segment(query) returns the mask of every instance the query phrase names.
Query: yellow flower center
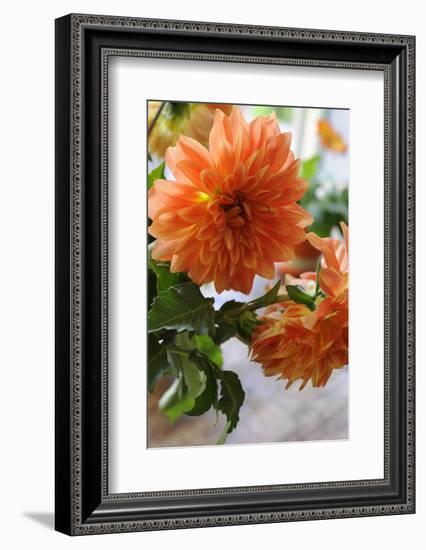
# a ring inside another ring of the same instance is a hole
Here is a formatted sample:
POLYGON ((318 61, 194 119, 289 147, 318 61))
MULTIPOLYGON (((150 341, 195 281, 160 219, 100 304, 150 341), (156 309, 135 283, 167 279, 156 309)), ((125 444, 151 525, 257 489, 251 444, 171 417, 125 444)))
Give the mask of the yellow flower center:
POLYGON ((208 201, 210 198, 210 197, 207 193, 203 192, 199 192, 198 195, 197 201, 201 203, 204 202, 208 201))

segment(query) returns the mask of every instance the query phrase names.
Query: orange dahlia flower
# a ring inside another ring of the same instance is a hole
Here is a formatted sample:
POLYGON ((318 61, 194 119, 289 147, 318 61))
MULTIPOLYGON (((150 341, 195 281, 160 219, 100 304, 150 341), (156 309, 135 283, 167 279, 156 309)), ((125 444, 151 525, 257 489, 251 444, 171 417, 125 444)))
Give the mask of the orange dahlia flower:
MULTIPOLYGON (((311 311, 307 306, 288 301, 269 309, 261 324, 252 335, 251 356, 254 361, 261 363, 265 376, 277 376, 287 380, 286 389, 296 380, 301 380, 301 390, 310 379, 313 387, 324 387, 335 368, 341 368, 348 363, 348 257, 347 253, 348 233, 347 227, 343 223, 344 243, 329 238, 323 239, 312 233, 308 234, 309 241, 323 253, 323 263, 319 277, 320 287, 328 296, 318 298, 315 311, 311 311)), ((312 279, 312 274, 306 274, 306 278, 312 279)))
MULTIPOLYGON (((320 251, 323 256, 321 269, 319 275, 320 288, 328 295, 333 296, 338 296, 348 290, 348 228, 344 222, 340 222, 343 235, 343 242, 329 237, 325 238, 321 238, 314 233, 307 234, 307 239, 313 247, 320 251)), ((313 274, 303 274, 305 277, 313 274)))
POLYGON ((221 109, 224 113, 230 114, 233 105, 221 104, 188 103, 166 102, 162 108, 163 102, 157 101, 150 101, 148 105, 148 128, 152 124, 160 108, 162 109, 161 114, 150 131, 148 142, 150 152, 162 158, 169 146, 174 146, 177 140, 181 134, 192 138, 207 146, 209 135, 214 119, 214 113, 216 108, 221 109))
POLYGON ((293 258, 295 245, 305 240, 306 236, 304 228, 312 222, 311 216, 296 203, 303 195, 309 184, 298 177, 299 164, 290 150, 291 133, 281 133, 275 115, 258 117, 250 123, 246 122, 238 108, 234 108, 229 117, 217 109, 207 149, 191 138, 180 136, 175 147, 168 148, 165 160, 176 181, 157 180, 149 193, 148 208, 152 223, 148 232, 157 239, 151 255, 157 260, 171 261, 171 272, 187 272, 190 278, 199 285, 212 282, 219 293, 227 288, 246 293, 250 292, 255 274, 270 279, 275 275, 274 262, 285 261, 293 258))

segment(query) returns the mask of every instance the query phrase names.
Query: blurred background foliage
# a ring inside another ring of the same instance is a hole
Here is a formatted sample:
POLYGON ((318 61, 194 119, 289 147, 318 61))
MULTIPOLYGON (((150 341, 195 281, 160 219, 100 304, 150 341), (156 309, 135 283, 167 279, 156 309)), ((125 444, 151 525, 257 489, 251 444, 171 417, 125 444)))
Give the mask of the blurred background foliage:
POLYGON ((343 221, 348 225, 348 188, 346 187, 339 189, 333 186, 324 191, 317 175, 318 171, 318 166, 321 160, 321 156, 317 155, 301 163, 300 177, 308 181, 310 185, 303 198, 299 201, 300 205, 309 211, 312 215, 315 221, 308 229, 323 237, 329 236, 333 229, 340 231, 339 223, 343 221))

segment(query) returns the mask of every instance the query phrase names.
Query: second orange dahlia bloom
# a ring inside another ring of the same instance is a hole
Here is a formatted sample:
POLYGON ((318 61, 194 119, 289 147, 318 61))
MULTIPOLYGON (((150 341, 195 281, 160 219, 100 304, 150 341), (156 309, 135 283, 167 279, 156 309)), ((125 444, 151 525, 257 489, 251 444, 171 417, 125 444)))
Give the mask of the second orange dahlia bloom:
MULTIPOLYGON (((261 363, 265 376, 279 376, 287 381, 287 389, 296 379, 301 381, 301 390, 310 379, 314 387, 325 386, 334 369, 341 368, 348 363, 348 231, 346 225, 342 224, 344 239, 342 243, 332 238, 321 238, 310 232, 307 237, 313 246, 322 252, 323 258, 319 279, 321 290, 327 295, 319 299, 315 311, 311 311, 307 306, 289 301, 270 307, 261 323, 252 336, 251 349, 251 359, 261 363)), ((306 278, 312 279, 315 274, 305 274, 306 278)))
POLYGON ((157 180, 149 193, 148 210, 152 223, 148 232, 157 239, 151 254, 155 260, 171 261, 171 272, 187 272, 190 278, 199 285, 213 281, 218 293, 228 288, 249 294, 256 274, 269 279, 275 276, 274 262, 287 261, 293 257, 295 245, 305 240, 306 236, 304 228, 312 222, 311 216, 296 203, 303 195, 309 185, 298 177, 299 164, 290 150, 291 133, 281 133, 275 115, 259 116, 249 124, 236 107, 228 117, 220 110, 216 110, 208 149, 193 139, 181 135, 175 147, 170 147, 166 153, 166 162, 176 181, 157 180))

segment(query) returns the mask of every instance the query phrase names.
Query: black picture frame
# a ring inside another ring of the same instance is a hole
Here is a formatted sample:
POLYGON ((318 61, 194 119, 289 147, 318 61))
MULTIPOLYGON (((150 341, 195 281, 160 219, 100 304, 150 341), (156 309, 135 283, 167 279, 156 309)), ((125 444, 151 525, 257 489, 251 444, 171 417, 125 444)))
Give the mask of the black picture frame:
POLYGON ((414 322, 415 78, 415 36, 284 28, 72 14, 56 20, 56 428, 56 530, 71 535, 78 535, 164 529, 415 513, 414 396, 414 322), (123 494, 108 494, 107 447, 107 408, 108 398, 107 361, 107 167, 105 146, 108 106, 106 93, 108 56, 136 54, 148 57, 184 58, 210 61, 231 61, 382 71, 384 75, 385 241, 385 292, 384 479, 270 486, 123 494))

